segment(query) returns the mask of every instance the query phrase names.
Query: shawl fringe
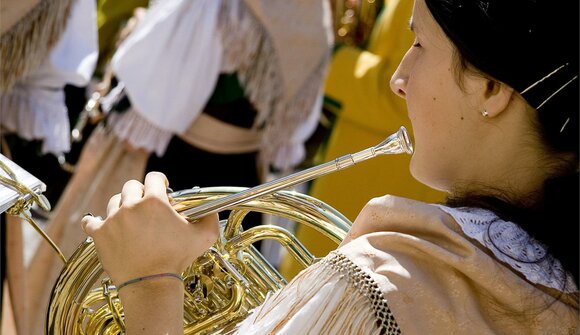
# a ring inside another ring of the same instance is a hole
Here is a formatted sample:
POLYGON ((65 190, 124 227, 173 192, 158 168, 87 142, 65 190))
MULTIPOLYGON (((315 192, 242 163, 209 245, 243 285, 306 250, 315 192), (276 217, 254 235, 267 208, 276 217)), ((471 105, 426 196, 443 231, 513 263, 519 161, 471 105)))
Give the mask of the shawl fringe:
POLYGON ((321 89, 330 57, 330 50, 294 97, 285 100, 283 79, 279 73, 279 60, 268 33, 247 7, 240 1, 223 1, 218 26, 221 33, 224 50, 222 71, 227 72, 237 71, 238 77, 244 88, 248 98, 258 111, 254 127, 265 130, 261 146, 261 159, 267 164, 276 162, 277 167, 284 170, 300 163, 295 161, 288 161, 288 156, 280 154, 284 147, 290 146, 295 132, 309 116, 317 105, 317 101, 321 96, 321 89))
POLYGON ((357 266, 340 253, 334 252, 320 262, 304 270, 283 289, 268 297, 264 303, 250 314, 247 319, 240 324, 237 330, 239 334, 255 333, 260 334, 362 334, 401 334, 379 289, 370 278, 357 266), (387 313, 391 318, 389 322, 385 322, 387 313))
POLYGON ((40 65, 48 56, 50 51, 65 29, 74 0, 42 0, 32 10, 0 37, 0 93, 8 92, 19 79, 30 73, 40 65))

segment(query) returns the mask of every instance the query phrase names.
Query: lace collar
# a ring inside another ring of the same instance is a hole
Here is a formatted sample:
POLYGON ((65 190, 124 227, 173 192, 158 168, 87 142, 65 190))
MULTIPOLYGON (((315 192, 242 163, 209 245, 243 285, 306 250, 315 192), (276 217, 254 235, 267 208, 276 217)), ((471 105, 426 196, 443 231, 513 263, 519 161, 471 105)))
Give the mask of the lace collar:
POLYGON ((552 288, 567 293, 578 291, 573 278, 563 268, 560 262, 548 253, 544 245, 530 236, 520 227, 515 223, 502 220, 493 212, 479 208, 452 208, 445 206, 439 205, 437 206, 453 217, 467 236, 476 240, 491 251, 497 259, 507 264, 515 270, 523 274, 530 282, 552 288))

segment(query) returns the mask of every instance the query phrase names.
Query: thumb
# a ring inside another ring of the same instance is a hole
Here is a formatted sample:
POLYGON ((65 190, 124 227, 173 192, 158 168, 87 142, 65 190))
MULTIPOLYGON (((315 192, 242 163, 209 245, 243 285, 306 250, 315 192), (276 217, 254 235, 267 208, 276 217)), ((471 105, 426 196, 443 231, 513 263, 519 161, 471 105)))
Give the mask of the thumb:
POLYGON ((98 216, 96 217, 92 215, 94 214, 88 213, 83 216, 83 217, 81 221, 81 227, 85 233, 89 236, 94 237, 94 235, 99 229, 102 226, 103 222, 102 218, 98 216))

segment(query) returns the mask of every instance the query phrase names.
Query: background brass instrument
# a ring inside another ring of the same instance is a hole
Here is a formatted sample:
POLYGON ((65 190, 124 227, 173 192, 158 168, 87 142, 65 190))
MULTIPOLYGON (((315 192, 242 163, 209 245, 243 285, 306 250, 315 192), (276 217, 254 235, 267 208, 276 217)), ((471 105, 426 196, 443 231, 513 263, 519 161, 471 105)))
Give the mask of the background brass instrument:
MULTIPOLYGON (((231 210, 227 220, 221 220, 221 236, 211 249, 194 261, 190 267, 183 273, 185 289, 184 314, 184 334, 222 334, 234 328, 237 322, 245 318, 249 311, 263 302, 267 295, 283 287, 287 282, 251 244, 261 239, 273 239, 279 242, 305 267, 316 261, 315 257, 288 231, 278 226, 262 225, 243 231, 242 220, 249 211, 256 211, 283 217, 310 226, 337 243, 343 240, 351 226, 351 222, 338 212, 317 199, 299 193, 282 190, 289 187, 353 165, 364 160, 383 154, 412 153, 412 146, 405 128, 401 128, 378 145, 250 189, 231 187, 197 188, 170 193, 176 202, 175 209, 187 216, 190 221, 202 216, 226 210, 231 210)), ((124 330, 123 309, 115 287, 108 278, 104 277, 93 243, 89 237, 77 249, 65 265, 52 291, 46 325, 47 334, 119 334, 124 330)))
POLYGON ((335 35, 335 40, 338 44, 342 44, 360 47, 364 47, 367 42, 379 14, 384 6, 384 0, 335 0, 331 3, 333 14, 333 19, 335 35))

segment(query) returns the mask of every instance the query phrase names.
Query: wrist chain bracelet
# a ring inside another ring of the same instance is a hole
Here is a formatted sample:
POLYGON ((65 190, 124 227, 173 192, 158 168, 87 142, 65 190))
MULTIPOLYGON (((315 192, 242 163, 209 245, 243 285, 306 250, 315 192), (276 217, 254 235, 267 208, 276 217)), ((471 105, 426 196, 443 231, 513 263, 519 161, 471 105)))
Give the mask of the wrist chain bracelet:
POLYGON ((170 277, 175 278, 183 282, 184 279, 181 275, 173 273, 158 273, 160 274, 156 274, 135 278, 127 281, 121 284, 117 287, 117 292, 121 290, 123 287, 142 281, 156 278, 165 277, 170 277))

